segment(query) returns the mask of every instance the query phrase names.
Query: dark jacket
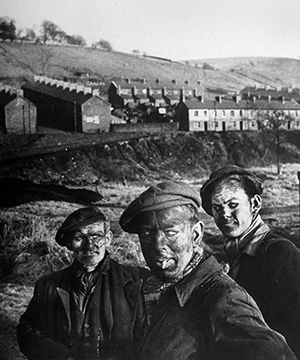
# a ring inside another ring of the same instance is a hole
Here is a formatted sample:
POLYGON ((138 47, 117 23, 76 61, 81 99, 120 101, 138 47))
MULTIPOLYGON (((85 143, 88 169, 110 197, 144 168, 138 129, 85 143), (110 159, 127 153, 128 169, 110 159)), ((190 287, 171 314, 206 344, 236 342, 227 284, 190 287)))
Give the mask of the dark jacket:
POLYGON ((214 257, 210 256, 204 260, 188 275, 161 295, 160 302, 160 308, 154 316, 144 341, 140 355, 140 360, 181 360, 185 359, 202 360, 271 360, 275 359, 296 360, 282 336, 269 328, 266 324, 256 304, 247 292, 222 271, 214 257))
POLYGON ((70 353, 75 358, 82 360, 87 359, 134 359, 137 344, 143 335, 145 320, 141 290, 141 282, 138 270, 130 267, 118 264, 107 257, 104 264, 87 306, 86 315, 82 322, 81 338, 76 337, 76 342, 73 328, 71 332, 71 322, 74 317, 74 308, 72 304, 72 266, 57 272, 42 277, 36 284, 33 297, 26 311, 21 317, 17 329, 18 340, 21 351, 31 360, 65 360, 70 353))
POLYGON ((299 360, 300 358, 300 255, 299 251, 292 242, 277 235, 270 231, 266 235, 255 253, 250 255, 246 253, 240 254, 237 265, 238 269, 233 277, 240 285, 244 287, 255 300, 269 326, 284 335, 289 345, 299 360))

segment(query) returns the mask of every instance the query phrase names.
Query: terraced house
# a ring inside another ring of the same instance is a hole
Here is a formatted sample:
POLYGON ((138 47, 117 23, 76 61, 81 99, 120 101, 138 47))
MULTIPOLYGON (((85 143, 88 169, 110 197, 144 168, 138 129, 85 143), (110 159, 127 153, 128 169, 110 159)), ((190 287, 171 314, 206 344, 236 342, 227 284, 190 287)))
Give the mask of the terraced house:
POLYGON ((23 85, 24 96, 36 105, 37 109, 37 125, 67 131, 82 132, 86 133, 93 132, 109 132, 113 117, 110 113, 111 109, 110 104, 99 96, 99 90, 86 87, 82 85, 74 84, 45 77, 37 76, 34 82, 29 82, 23 85))
POLYGON ((2 85, 4 86, 0 86, 0 132, 10 134, 31 134, 37 132, 36 113, 36 109, 35 105, 23 96, 23 91, 20 89, 16 89, 6 85, 2 85))
POLYGON ((179 130, 188 131, 221 131, 244 130, 255 130, 272 119, 280 121, 280 126, 289 129, 300 129, 300 104, 293 100, 286 100, 284 97, 279 100, 272 100, 270 97, 266 100, 262 99, 258 100, 253 96, 246 100, 242 99, 240 95, 235 95, 231 98, 218 96, 213 100, 206 100, 201 96, 191 99, 184 99, 177 105, 175 118, 179 123, 179 130))
POLYGON ((134 80, 127 78, 124 79, 112 81, 109 87, 108 96, 109 101, 114 108, 123 108, 126 106, 145 104, 146 105, 151 105, 155 107, 164 107, 168 105, 174 106, 179 103, 183 96, 186 98, 191 98, 198 95, 201 89, 199 80, 193 87, 187 79, 181 85, 175 79, 170 82, 159 79, 155 79, 145 80, 147 79, 134 80))

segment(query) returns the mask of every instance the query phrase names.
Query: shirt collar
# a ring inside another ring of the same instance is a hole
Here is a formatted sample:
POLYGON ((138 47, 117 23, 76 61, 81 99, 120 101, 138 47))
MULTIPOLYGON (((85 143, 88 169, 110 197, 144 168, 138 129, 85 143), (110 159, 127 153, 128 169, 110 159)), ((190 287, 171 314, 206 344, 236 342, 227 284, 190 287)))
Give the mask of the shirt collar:
POLYGON ((190 297, 193 292, 197 287, 202 285, 205 281, 216 273, 222 271, 221 267, 218 263, 214 256, 210 255, 211 256, 205 255, 199 265, 195 268, 193 272, 192 272, 183 278, 177 283, 174 286, 175 292, 179 303, 182 308, 190 297))
POLYGON ((258 215, 246 231, 241 237, 235 238, 225 238, 224 249, 228 256, 233 259, 238 255, 242 253, 246 253, 251 256, 256 255, 258 249, 262 241, 265 236, 270 230, 270 228, 263 221, 260 215, 258 215))

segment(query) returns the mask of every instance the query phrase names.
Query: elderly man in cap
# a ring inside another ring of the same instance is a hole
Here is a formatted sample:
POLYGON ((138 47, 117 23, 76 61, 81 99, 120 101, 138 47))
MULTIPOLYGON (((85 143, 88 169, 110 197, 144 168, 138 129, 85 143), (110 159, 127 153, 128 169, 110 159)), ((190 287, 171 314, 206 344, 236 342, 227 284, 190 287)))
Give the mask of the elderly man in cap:
POLYGON ((256 304, 243 288, 242 288, 223 272, 214 257, 206 254, 201 243, 203 232, 203 224, 199 220, 198 212, 200 204, 200 197, 192 188, 182 182, 164 182, 151 187, 143 193, 126 208, 120 219, 120 224, 125 231, 138 234, 145 259, 152 272, 145 284, 145 299, 149 314, 150 324, 140 352, 140 360, 163 360, 206 359, 217 360, 250 359, 254 360, 296 359, 282 336, 269 328, 266 324, 256 304))
POLYGON ((289 345, 300 360, 300 256, 299 251, 292 242, 274 233, 262 219, 259 213, 261 208, 263 187, 260 179, 251 172, 241 167, 233 165, 229 165, 212 173, 210 177, 201 190, 202 203, 206 212, 214 218, 216 224, 224 236, 224 249, 227 255, 230 266, 229 275, 248 291, 257 303, 268 325, 284 335, 289 345))
POLYGON ((127 266, 118 264, 110 258, 106 250, 112 239, 109 223, 101 211, 95 206, 78 209, 67 217, 57 232, 56 239, 59 245, 65 246, 73 252, 74 262, 68 267, 45 276, 39 279, 35 287, 34 294, 25 313, 21 316, 17 331, 20 349, 28 359, 37 360, 47 359, 60 360, 134 359, 138 343, 143 334, 146 321, 141 291, 141 282, 138 270, 127 266))

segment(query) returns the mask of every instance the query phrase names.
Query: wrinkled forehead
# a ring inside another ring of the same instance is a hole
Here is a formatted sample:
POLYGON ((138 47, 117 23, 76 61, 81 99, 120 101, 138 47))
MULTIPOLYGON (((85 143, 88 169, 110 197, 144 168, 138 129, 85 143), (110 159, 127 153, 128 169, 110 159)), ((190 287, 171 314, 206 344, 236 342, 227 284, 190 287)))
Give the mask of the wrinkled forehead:
POLYGON ((232 198, 241 198, 248 197, 244 188, 240 181, 236 179, 228 178, 224 178, 219 181, 215 184, 214 188, 212 191, 212 199, 211 197, 212 202, 215 202, 221 200, 226 200, 232 198))

